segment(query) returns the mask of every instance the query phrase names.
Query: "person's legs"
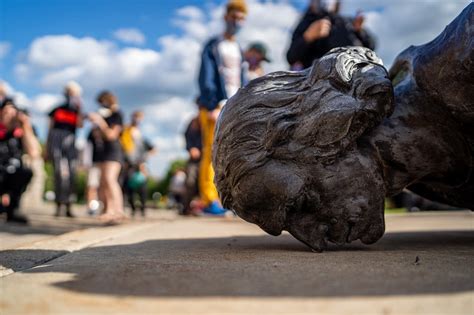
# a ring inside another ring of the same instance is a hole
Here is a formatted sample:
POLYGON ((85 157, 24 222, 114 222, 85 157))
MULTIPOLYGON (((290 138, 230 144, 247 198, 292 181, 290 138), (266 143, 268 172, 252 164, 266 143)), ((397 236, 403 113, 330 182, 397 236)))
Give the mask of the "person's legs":
POLYGON ((114 161, 105 161, 104 164, 104 176, 107 188, 106 192, 107 204, 108 202, 107 208, 109 213, 119 216, 123 216, 123 196, 121 188, 119 184, 119 178, 121 167, 121 163, 114 161))
POLYGON ((129 182, 132 170, 130 164, 126 163, 125 163, 122 168, 120 182, 124 196, 124 200, 128 200, 127 201, 131 209, 131 213, 133 217, 135 214, 136 209, 135 202, 134 189, 130 188, 129 182))
POLYGON ((146 183, 145 183, 137 189, 137 192, 139 196, 140 202, 140 207, 141 213, 144 218, 145 214, 145 210, 147 193, 147 187, 146 183))
POLYGON ((100 183, 98 191, 99 197, 101 201, 102 201, 104 206, 103 211, 103 215, 106 215, 109 211, 109 206, 108 202, 109 197, 107 183, 105 173, 106 169, 105 166, 105 162, 101 162, 98 166, 100 170, 100 183))
POLYGON ((136 211, 135 198, 135 193, 133 189, 129 188, 126 189, 128 200, 128 201, 132 210, 132 215, 134 216, 136 211))
POLYGON ((186 191, 184 197, 183 204, 184 202, 184 207, 183 214, 188 215, 191 209, 190 204, 194 197, 199 194, 198 187, 198 179, 199 163, 194 161, 188 161, 186 169, 186 191))
POLYGON ((208 111, 204 109, 201 109, 199 115, 201 125, 202 139, 202 155, 199 172, 199 185, 200 195, 205 205, 208 206, 213 202, 218 201, 218 193, 213 181, 214 177, 214 171, 211 164, 212 154, 212 145, 214 134, 215 123, 208 115, 208 111))
POLYGON ((7 221, 12 222, 27 223, 27 219, 24 217, 15 213, 19 207, 21 196, 25 190, 33 175, 31 170, 26 168, 22 168, 17 170, 14 174, 9 174, 5 177, 6 187, 8 187, 7 193, 9 196, 9 203, 5 208, 7 215, 7 221))
MULTIPOLYGON (((66 215, 69 217, 74 217, 74 216, 71 211, 71 207, 72 197, 75 191, 76 169, 77 162, 75 158, 75 156, 69 156, 67 160, 68 169, 67 186, 66 194, 65 198, 67 198, 66 207, 66 215)), ((76 148, 72 148, 73 151, 76 148)))
POLYGON ((55 215, 60 217, 61 213, 61 207, 63 200, 64 191, 63 174, 64 173, 63 168, 62 156, 59 149, 53 148, 52 153, 52 163, 54 175, 54 188, 56 204, 56 211, 55 215))
POLYGON ((226 211, 221 206, 217 190, 214 184, 214 171, 212 165, 212 147, 214 135, 215 121, 209 117, 207 109, 200 109, 200 117, 202 137, 202 152, 199 173, 199 182, 200 196, 205 206, 204 212, 214 215, 223 215, 226 211))
POLYGON ((63 192, 62 203, 64 203, 66 210, 66 217, 74 217, 71 211, 71 202, 72 202, 71 198, 74 191, 75 181, 75 166, 76 160, 65 157, 62 159, 63 167, 67 168, 67 171, 64 172, 63 185, 63 192))
POLYGON ((92 215, 97 213, 100 207, 99 199, 99 193, 98 189, 100 185, 100 170, 98 166, 94 164, 89 170, 87 179, 86 198, 87 198, 88 212, 92 215))

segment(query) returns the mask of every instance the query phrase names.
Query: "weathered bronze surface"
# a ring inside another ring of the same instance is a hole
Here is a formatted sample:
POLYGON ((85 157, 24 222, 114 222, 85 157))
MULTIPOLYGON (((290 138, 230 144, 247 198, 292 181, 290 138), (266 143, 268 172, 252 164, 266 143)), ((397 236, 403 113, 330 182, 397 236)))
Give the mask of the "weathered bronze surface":
POLYGON ((406 187, 427 198, 460 207, 474 209, 474 159, 474 4, 470 4, 435 40, 422 46, 410 47, 399 55, 390 72, 386 71, 378 57, 369 49, 357 47, 336 48, 314 63, 312 68, 302 72, 276 72, 253 81, 230 99, 221 114, 216 130, 213 161, 216 174, 215 180, 224 206, 235 211, 241 218, 258 225, 269 234, 278 235, 284 230, 317 251, 324 250, 328 241, 341 244, 359 239, 366 244, 375 243, 384 233, 384 198, 397 193, 406 187))

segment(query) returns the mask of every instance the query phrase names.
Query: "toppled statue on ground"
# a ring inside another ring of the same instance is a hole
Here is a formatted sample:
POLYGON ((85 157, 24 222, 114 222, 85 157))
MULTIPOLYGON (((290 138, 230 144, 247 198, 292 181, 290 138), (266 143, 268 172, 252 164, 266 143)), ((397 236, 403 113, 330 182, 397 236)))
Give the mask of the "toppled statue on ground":
POLYGON ((474 49, 474 4, 470 4, 436 39, 425 45, 409 48, 401 53, 388 73, 377 56, 369 48, 347 47, 334 49, 313 64, 312 68, 302 72, 276 72, 252 81, 229 100, 221 114, 216 129, 213 161, 216 174, 215 179, 224 207, 234 210, 241 218, 258 225, 269 234, 278 235, 284 230, 313 249, 321 252, 329 242, 341 244, 359 239, 366 244, 375 243, 384 233, 384 197, 396 194, 406 187, 427 198, 460 207, 474 208, 474 49))

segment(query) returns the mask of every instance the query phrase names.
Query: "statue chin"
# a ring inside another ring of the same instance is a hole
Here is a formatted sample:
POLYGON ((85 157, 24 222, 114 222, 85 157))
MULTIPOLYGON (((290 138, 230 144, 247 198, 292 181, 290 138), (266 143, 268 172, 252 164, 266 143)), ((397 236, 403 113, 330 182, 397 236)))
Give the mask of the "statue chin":
POLYGON ((307 171, 306 184, 304 189, 299 193, 299 197, 287 213, 287 230, 296 238, 316 250, 323 250, 329 242, 341 245, 355 241, 360 239, 363 243, 370 244, 375 242, 383 236, 385 228, 384 223, 384 184, 381 169, 373 156, 364 154, 364 150, 354 147, 348 152, 341 154, 328 165, 316 164, 307 171))

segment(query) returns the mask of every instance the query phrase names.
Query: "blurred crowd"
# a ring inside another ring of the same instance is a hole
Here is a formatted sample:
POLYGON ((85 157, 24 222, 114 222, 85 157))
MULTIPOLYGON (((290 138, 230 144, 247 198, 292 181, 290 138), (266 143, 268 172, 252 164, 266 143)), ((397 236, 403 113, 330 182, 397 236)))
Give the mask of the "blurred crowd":
MULTIPOLYGON (((132 216, 139 210, 144 217, 147 196, 146 185, 148 173, 146 163, 148 156, 155 151, 153 146, 143 135, 139 128, 144 115, 141 111, 133 112, 129 123, 125 124, 117 96, 109 91, 103 91, 97 96, 98 110, 87 114, 82 111, 82 90, 77 82, 68 82, 64 89, 64 102, 49 112, 49 128, 46 144, 42 150, 27 112, 19 109, 13 100, 6 95, 5 87, 0 86, 0 194, 1 198, 0 211, 6 213, 8 222, 26 223, 28 219, 17 212, 22 194, 31 180, 33 173, 29 164, 24 162, 24 155, 33 160, 41 158, 52 163, 54 171, 54 194, 57 216, 74 217, 72 207, 78 156, 75 143, 78 129, 88 120, 93 126, 87 138, 88 174, 86 193, 87 204, 90 214, 98 214, 103 223, 121 223, 127 216, 124 210, 124 201, 130 205, 132 216)), ((227 100, 249 81, 265 74, 265 63, 271 62, 268 49, 262 42, 253 42, 244 50, 239 43, 236 36, 245 25, 248 9, 244 0, 230 0, 226 5, 223 21, 225 26, 223 33, 209 39, 203 47, 198 77, 199 95, 196 99, 197 115, 189 122, 184 135, 189 156, 186 166, 175 171, 169 186, 169 194, 182 215, 228 215, 229 211, 222 207, 214 182, 214 174, 211 162, 213 136, 217 119, 227 100)), ((364 14, 359 11, 349 18, 340 14, 341 0, 310 0, 306 10, 294 30, 286 56, 290 70, 300 70, 310 67, 312 63, 333 48, 343 46, 362 46, 375 49, 375 39, 364 27, 364 14)))
POLYGON ((144 114, 138 110, 132 113, 130 123, 125 125, 117 97, 109 91, 103 91, 97 96, 98 110, 87 114, 82 112, 82 89, 77 82, 68 82, 64 89, 64 102, 49 112, 49 127, 45 146, 42 148, 37 138, 28 113, 18 108, 12 99, 7 96, 5 86, 0 86, 0 150, 1 154, 0 169, 0 191, 1 199, 0 210, 6 213, 7 222, 27 223, 27 218, 17 212, 21 198, 33 176, 34 167, 24 161, 26 155, 30 160, 43 159, 52 163, 54 180, 54 196, 56 207, 55 216, 75 217, 71 208, 74 201, 78 158, 78 151, 76 147, 77 130, 82 127, 86 119, 93 125, 87 139, 86 157, 88 172, 86 198, 90 214, 100 214, 99 219, 108 224, 120 223, 126 218, 123 200, 127 199, 134 215, 138 204, 143 216, 145 212, 146 185, 147 173, 145 163, 147 158, 155 149, 142 135, 139 126, 144 114))

